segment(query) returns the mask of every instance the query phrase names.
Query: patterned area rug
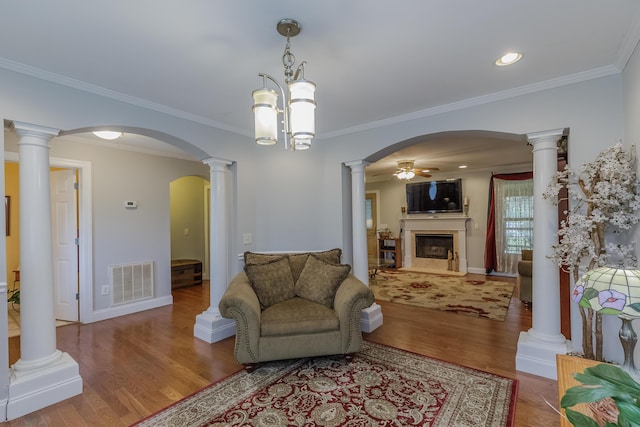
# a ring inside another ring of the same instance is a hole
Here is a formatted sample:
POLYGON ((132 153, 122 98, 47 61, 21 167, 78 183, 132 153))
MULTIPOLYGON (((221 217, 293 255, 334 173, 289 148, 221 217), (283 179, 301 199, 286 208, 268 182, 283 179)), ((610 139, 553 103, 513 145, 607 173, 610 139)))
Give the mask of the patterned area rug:
POLYGON ((378 344, 365 342, 361 353, 356 354, 351 364, 338 356, 273 362, 262 365, 251 374, 241 371, 190 396, 135 425, 138 426, 370 426, 374 425, 397 426, 401 425, 474 427, 491 426, 513 426, 518 381, 511 379, 429 358, 378 344))
POLYGON ((464 276, 458 276, 386 270, 377 273, 375 278, 369 282, 376 299, 444 311, 504 321, 515 286, 514 283, 485 280, 471 280, 464 276))

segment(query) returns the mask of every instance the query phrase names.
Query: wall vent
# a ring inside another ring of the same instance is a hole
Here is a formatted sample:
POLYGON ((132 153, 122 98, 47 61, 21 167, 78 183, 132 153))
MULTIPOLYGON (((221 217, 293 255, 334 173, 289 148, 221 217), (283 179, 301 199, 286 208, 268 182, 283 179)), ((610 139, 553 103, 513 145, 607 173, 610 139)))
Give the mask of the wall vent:
POLYGON ((118 305, 146 299, 153 298, 154 286, 154 263, 152 261, 138 263, 114 265, 110 266, 113 305, 118 305))

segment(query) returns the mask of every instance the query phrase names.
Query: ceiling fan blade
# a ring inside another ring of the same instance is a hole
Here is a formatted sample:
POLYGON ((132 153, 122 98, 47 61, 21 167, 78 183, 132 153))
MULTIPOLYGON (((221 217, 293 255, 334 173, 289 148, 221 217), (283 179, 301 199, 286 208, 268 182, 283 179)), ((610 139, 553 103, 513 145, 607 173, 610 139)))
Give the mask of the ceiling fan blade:
POLYGON ((414 170, 414 172, 416 176, 420 176, 426 178, 432 177, 432 175, 428 173, 424 172, 420 170, 414 170))

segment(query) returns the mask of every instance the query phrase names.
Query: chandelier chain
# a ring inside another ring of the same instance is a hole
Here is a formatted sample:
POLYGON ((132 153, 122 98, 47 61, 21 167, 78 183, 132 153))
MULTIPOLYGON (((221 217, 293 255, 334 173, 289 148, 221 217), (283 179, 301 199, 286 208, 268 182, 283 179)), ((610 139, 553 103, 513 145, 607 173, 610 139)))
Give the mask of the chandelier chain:
POLYGON ((292 80, 293 73, 292 68, 295 63, 295 56, 291 53, 290 48, 290 38, 287 34, 287 40, 282 59, 283 64, 285 68, 285 82, 288 83, 292 80))

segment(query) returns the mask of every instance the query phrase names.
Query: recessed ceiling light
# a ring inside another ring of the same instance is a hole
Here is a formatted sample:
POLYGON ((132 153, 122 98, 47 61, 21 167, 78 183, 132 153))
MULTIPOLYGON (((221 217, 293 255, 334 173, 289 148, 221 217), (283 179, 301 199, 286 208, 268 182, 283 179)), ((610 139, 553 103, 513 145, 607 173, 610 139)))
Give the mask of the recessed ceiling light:
POLYGON ((123 133, 122 132, 112 131, 94 131, 93 134, 100 138, 108 140, 114 140, 119 138, 122 137, 123 133))
POLYGON ((459 165, 458 168, 463 169, 469 167, 466 165, 459 165))
POLYGON ((517 62, 522 58, 522 54, 518 52, 510 52, 505 54, 496 60, 495 63, 498 66, 505 66, 513 64, 517 62))

